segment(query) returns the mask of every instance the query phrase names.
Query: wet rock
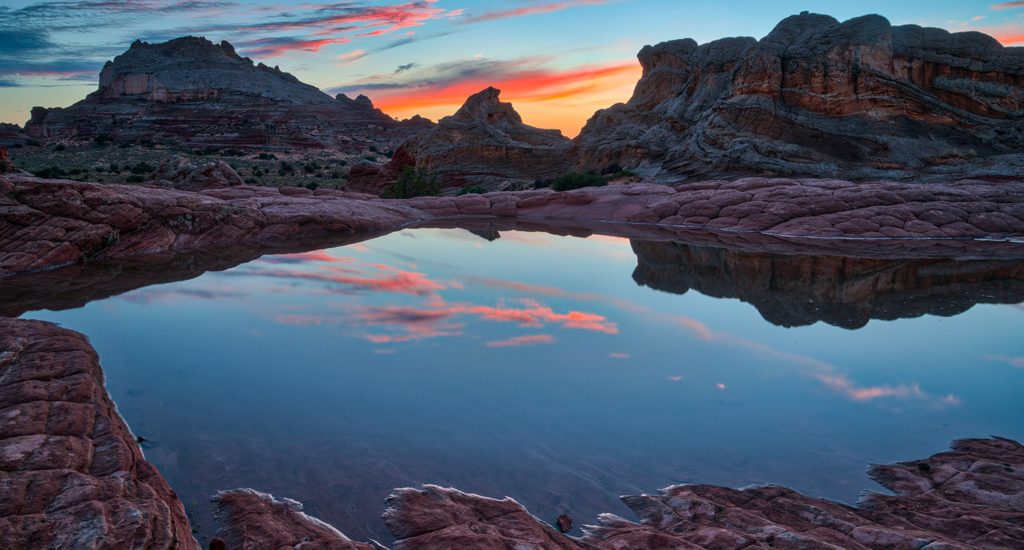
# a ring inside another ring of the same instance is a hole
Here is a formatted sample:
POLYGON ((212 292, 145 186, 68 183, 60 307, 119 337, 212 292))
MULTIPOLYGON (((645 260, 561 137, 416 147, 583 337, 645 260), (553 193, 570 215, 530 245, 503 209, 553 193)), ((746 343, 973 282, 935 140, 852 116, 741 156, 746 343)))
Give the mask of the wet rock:
POLYGON ((557 518, 556 522, 556 526, 561 533, 567 533, 571 531, 573 527, 573 521, 571 517, 566 514, 562 514, 557 518))
POLYGON ((0 460, 0 538, 5 548, 124 548, 197 549, 181 502, 155 468, 144 459, 131 433, 107 395, 97 356, 84 336, 49 323, 0 317, 0 460))

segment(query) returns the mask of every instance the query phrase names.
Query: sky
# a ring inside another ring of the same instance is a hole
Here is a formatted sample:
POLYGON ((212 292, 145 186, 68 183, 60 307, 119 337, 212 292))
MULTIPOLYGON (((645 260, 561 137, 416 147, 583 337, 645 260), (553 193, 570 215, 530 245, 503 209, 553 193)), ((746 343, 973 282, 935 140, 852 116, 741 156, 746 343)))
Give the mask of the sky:
POLYGON ((70 105, 97 88, 97 75, 104 62, 124 51, 135 38, 154 43, 190 34, 233 43, 240 54, 285 70, 328 93, 367 94, 382 110, 399 119, 418 114, 435 120, 454 112, 467 96, 492 84, 503 91, 502 99, 513 102, 527 123, 574 136, 594 111, 628 99, 641 72, 635 57, 642 45, 689 37, 701 43, 728 36, 764 37, 781 18, 806 10, 829 14, 841 20, 876 12, 897 24, 916 24, 958 31, 983 31, 1007 45, 1024 46, 1024 1, 1004 2, 964 0, 839 1, 675 0, 461 0, 308 2, 287 0, 231 1, 209 0, 88 0, 36 1, 4 0, 0 6, 0 122, 25 123, 33 106, 59 107, 70 105))

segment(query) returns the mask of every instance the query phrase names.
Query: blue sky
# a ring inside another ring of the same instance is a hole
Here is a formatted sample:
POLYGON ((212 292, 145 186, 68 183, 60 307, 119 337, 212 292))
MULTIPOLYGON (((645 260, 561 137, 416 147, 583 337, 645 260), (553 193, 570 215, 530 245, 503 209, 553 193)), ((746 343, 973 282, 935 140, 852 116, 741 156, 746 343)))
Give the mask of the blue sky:
POLYGON ((98 69, 137 38, 153 42, 190 34, 232 42, 240 53, 281 68, 328 92, 366 93, 388 112, 402 118, 418 113, 434 118, 451 113, 473 88, 497 83, 531 124, 560 129, 573 136, 592 111, 627 98, 639 73, 634 54, 644 45, 687 36, 703 42, 726 36, 764 36, 780 19, 806 9, 842 19, 878 12, 896 23, 988 32, 1007 44, 1024 44, 1024 2, 959 1, 947 0, 919 1, 798 2, 647 0, 513 0, 502 2, 471 0, 311 3, 286 1, 150 0, 118 1, 92 0, 41 2, 8 0, 0 9, 0 121, 24 123, 32 105, 67 106, 95 89, 98 69))

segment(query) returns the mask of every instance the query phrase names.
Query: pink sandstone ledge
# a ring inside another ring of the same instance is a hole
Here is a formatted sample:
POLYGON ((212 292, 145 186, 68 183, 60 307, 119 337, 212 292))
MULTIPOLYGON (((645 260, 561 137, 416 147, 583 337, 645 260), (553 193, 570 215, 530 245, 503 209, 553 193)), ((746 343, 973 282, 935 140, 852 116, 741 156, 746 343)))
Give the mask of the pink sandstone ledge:
POLYGON ((903 243, 902 248, 948 248, 954 252, 965 249, 963 241, 1008 240, 1019 253, 1024 237, 1024 181, 1000 182, 968 180, 944 184, 860 183, 832 180, 746 178, 741 180, 688 183, 673 187, 650 184, 615 185, 564 192, 541 190, 388 201, 362 194, 299 188, 236 187, 192 192, 140 186, 105 185, 17 176, 0 177, 0 277, 96 259, 113 259, 172 251, 184 252, 225 245, 285 246, 300 240, 389 231, 403 227, 464 219, 494 218, 568 226, 618 224, 663 228, 680 232, 749 235, 805 244, 825 240, 834 251, 865 246, 864 242, 903 243))

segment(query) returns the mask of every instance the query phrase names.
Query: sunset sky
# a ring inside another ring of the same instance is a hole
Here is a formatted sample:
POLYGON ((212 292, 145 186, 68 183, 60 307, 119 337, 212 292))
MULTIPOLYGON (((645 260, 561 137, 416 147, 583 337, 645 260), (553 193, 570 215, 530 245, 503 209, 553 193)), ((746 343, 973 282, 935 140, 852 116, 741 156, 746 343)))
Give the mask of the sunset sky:
POLYGON ((575 136, 586 119, 596 110, 627 99, 640 72, 634 56, 643 45, 689 36, 702 43, 725 36, 764 36, 781 18, 808 9, 843 19, 878 12, 897 24, 912 23, 957 31, 976 30, 991 34, 1007 45, 1024 45, 1024 1, 999 3, 967 0, 818 2, 740 0, 707 2, 680 0, 430 0, 415 2, 343 2, 316 4, 286 0, 247 2, 207 0, 94 0, 42 2, 6 0, 0 8, 0 121, 24 124, 33 105, 67 106, 94 90, 101 65, 121 52, 137 37, 152 43, 190 34, 231 42, 241 54, 283 69, 329 93, 366 94, 381 108, 398 119, 418 114, 434 119, 453 113, 467 96, 491 84, 503 90, 503 100, 513 101, 528 123, 575 136))

